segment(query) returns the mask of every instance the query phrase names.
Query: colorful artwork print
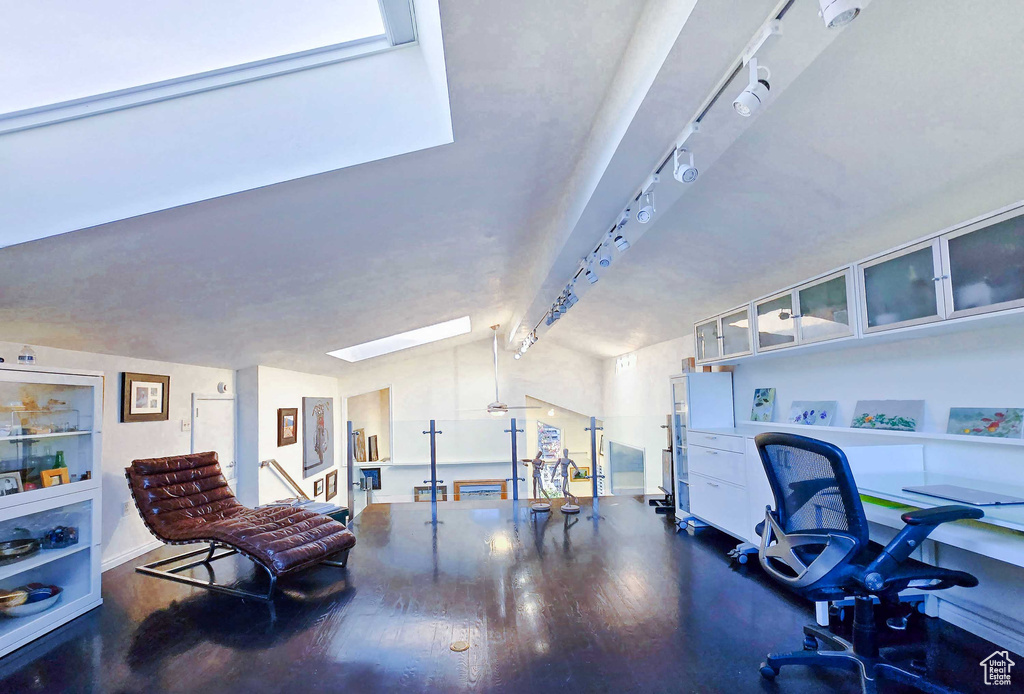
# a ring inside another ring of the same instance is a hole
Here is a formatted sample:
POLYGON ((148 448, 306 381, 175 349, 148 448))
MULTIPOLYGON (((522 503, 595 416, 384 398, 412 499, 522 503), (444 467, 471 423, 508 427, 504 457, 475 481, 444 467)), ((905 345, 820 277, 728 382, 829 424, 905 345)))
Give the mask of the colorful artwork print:
POLYGON ((791 406, 788 422, 796 424, 812 426, 829 426, 834 416, 837 406, 837 401, 794 401, 791 406))
POLYGON ((917 431, 924 415, 924 400, 881 400, 879 401, 858 401, 855 409, 851 427, 856 428, 875 429, 901 431, 917 431))
POLYGON ((775 388, 757 388, 754 392, 753 404, 750 421, 768 422, 772 421, 775 399, 775 388))
POLYGON ((303 418, 302 434, 303 442, 303 477, 306 478, 320 471, 334 467, 334 435, 333 398, 302 398, 303 418))
POLYGON ((947 433, 960 435, 994 437, 999 438, 1022 438, 1024 415, 1024 408, 959 408, 953 407, 950 411, 947 428, 947 433))

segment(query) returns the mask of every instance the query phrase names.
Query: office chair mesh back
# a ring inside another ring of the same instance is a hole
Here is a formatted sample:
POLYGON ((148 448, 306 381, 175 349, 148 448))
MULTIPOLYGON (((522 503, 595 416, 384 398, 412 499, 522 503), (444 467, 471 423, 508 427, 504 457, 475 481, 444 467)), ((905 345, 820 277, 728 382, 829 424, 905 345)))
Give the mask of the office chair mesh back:
POLYGON ((786 533, 839 531, 851 535, 863 546, 868 543, 868 530, 863 508, 845 456, 841 450, 825 442, 796 435, 775 433, 758 435, 756 442, 775 497, 779 524, 786 533))

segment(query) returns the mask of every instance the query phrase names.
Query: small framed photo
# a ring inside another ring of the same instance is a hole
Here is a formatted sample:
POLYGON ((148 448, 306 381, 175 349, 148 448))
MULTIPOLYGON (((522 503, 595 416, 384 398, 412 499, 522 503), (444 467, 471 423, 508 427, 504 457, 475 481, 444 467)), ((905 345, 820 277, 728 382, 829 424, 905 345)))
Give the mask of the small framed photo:
POLYGON ((325 486, 325 481, 323 477, 314 481, 314 500, 324 494, 325 486))
POLYGON ((335 470, 330 472, 325 476, 326 486, 326 490, 325 501, 328 501, 337 496, 338 486, 338 472, 335 470))
POLYGON ((579 470, 573 470, 571 478, 573 480, 585 480, 589 479, 590 475, 590 466, 579 466, 579 470))
POLYGON ((370 435, 368 438, 368 459, 370 462, 374 462, 378 461, 378 450, 377 435, 370 435))
MULTIPOLYGON (((414 502, 431 502, 431 488, 429 484, 424 486, 414 486, 414 502)), ((447 501, 447 485, 437 485, 437 501, 447 501)))
POLYGON ((0 473, 0 497, 6 496, 22 492, 24 489, 20 471, 7 472, 0 473))
POLYGON ((381 467, 374 467, 372 468, 360 468, 362 474, 370 483, 370 489, 377 490, 381 489, 381 467))
POLYGON ((122 406, 121 419, 122 423, 159 421, 165 421, 169 419, 169 376, 124 372, 122 379, 122 406))
POLYGON ((277 444, 279 447, 297 443, 297 408, 278 408, 278 427, 277 444))
POLYGON ((40 473, 42 485, 45 488, 70 483, 69 469, 65 468, 58 468, 60 469, 42 470, 40 473))

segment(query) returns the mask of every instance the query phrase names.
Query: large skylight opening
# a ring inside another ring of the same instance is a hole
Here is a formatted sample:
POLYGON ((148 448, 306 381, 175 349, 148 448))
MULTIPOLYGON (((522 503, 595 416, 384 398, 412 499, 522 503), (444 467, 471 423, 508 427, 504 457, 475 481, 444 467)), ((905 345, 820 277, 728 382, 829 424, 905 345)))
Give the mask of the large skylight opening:
POLYGON ((470 318, 466 316, 460 318, 394 335, 358 345, 329 352, 327 355, 351 362, 355 362, 442 340, 469 333, 471 329, 470 318))
POLYGON ((0 0, 0 113, 9 113, 106 93, 383 35, 386 31, 378 0, 147 0, 143 2, 124 0, 48 0, 44 2, 0 0))

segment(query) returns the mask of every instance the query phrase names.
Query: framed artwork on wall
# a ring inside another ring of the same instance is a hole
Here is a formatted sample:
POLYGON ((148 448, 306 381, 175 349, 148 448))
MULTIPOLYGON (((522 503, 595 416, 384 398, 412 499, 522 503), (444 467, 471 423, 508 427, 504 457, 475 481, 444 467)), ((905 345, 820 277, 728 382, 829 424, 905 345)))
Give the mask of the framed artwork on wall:
MULTIPOLYGON (((425 485, 423 486, 414 486, 414 502, 431 502, 431 489, 430 485, 425 485)), ((447 501, 448 488, 447 485, 437 485, 437 501, 447 501)))
POLYGON ((378 460, 379 451, 378 453, 377 435, 372 435, 368 437, 368 459, 371 463, 378 460))
POLYGON ((297 443, 297 422, 298 412, 297 408, 278 408, 278 447, 297 443))
POLYGON ((368 480, 370 484, 370 489, 377 490, 381 490, 381 468, 377 467, 371 468, 359 468, 364 478, 368 480))
POLYGON ((325 478, 321 478, 314 481, 314 489, 313 498, 315 499, 324 494, 325 488, 325 478))
POLYGON ((303 479, 307 478, 323 470, 332 468, 334 464, 334 431, 333 398, 302 398, 303 420, 302 432, 303 438, 303 479))
POLYGON ((590 475, 590 466, 578 466, 578 470, 572 470, 571 480, 585 480, 589 479, 590 475))
POLYGON ((367 462, 366 453, 366 440, 365 429, 360 428, 353 431, 354 441, 354 460, 357 462, 367 462))
POLYGON ((169 420, 169 376, 124 372, 122 376, 122 397, 121 422, 126 423, 159 421, 169 420))
POLYGON ((338 472, 335 470, 328 473, 325 477, 326 486, 325 501, 328 501, 337 496, 338 476, 338 472))

